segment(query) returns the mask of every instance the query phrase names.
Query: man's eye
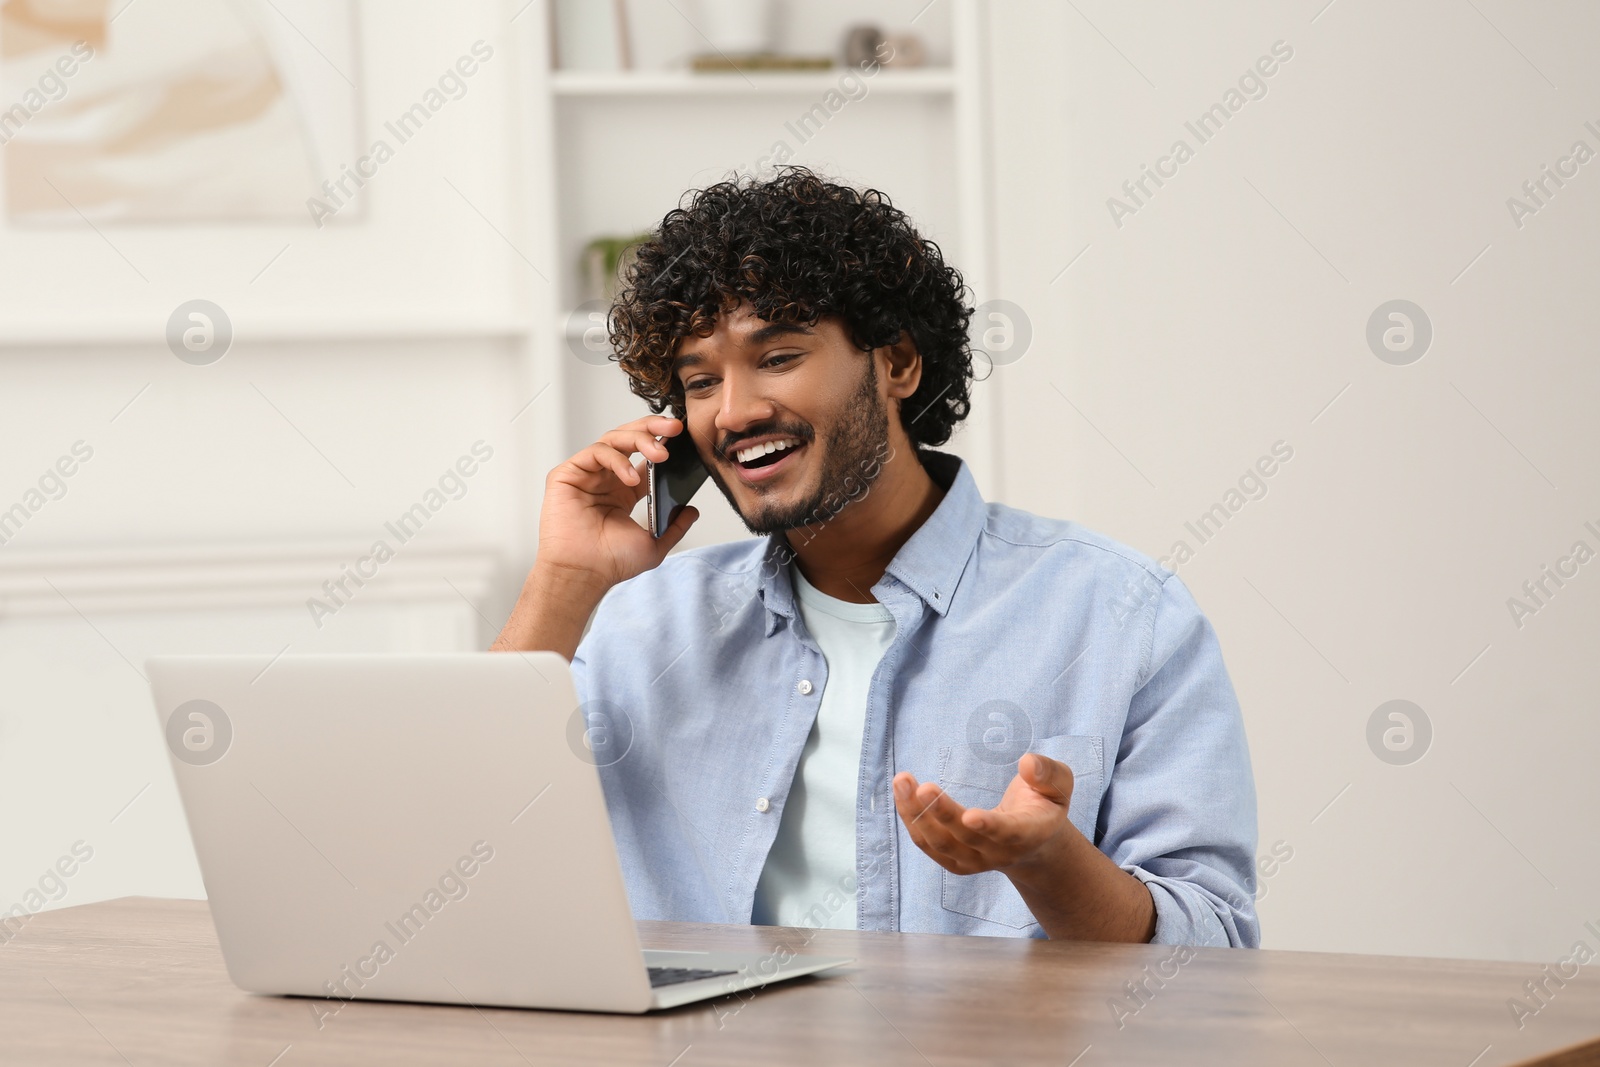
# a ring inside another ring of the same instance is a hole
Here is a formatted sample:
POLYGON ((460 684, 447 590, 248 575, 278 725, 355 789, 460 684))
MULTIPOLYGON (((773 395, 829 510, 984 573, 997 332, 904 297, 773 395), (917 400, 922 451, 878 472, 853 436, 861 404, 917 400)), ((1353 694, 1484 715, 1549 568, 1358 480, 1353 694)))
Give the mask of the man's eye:
POLYGON ((766 366, 771 367, 779 365, 797 358, 795 354, 786 354, 773 357, 767 361, 766 366))
POLYGON ((698 391, 712 383, 713 379, 701 378, 688 383, 684 387, 686 391, 698 391))

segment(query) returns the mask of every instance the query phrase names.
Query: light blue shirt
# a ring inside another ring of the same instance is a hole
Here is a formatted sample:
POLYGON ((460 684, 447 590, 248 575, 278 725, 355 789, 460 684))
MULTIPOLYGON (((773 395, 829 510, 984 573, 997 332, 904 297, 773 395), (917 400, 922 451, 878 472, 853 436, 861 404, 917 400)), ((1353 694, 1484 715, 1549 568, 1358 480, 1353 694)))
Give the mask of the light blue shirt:
MULTIPOLYGON (((891 780, 900 769, 935 782, 966 806, 996 806, 1024 749, 1067 763, 1076 779, 1067 817, 1113 862, 1147 884, 1156 908, 1155 943, 1257 947, 1260 929, 1254 907, 1255 793, 1241 715, 1214 630, 1179 578, 1132 549, 1077 525, 984 501, 964 462, 950 454, 924 450, 921 461, 947 495, 896 555, 871 593, 896 619, 896 634, 873 676, 866 707, 855 813, 859 924, 862 929, 1043 937, 1045 933, 1003 873, 950 874, 912 843, 892 803, 891 780)), ((632 909, 639 919, 745 923, 828 678, 824 656, 797 613, 784 534, 684 551, 606 593, 572 662, 578 694, 589 709, 603 709, 613 730, 600 771, 632 909)))
POLYGON ((895 633, 895 618, 882 604, 845 602, 813 587, 793 561, 788 567, 802 624, 823 653, 827 676, 819 707, 785 804, 780 826, 757 885, 752 920, 764 925, 857 929, 856 816, 865 719, 873 676, 895 633))

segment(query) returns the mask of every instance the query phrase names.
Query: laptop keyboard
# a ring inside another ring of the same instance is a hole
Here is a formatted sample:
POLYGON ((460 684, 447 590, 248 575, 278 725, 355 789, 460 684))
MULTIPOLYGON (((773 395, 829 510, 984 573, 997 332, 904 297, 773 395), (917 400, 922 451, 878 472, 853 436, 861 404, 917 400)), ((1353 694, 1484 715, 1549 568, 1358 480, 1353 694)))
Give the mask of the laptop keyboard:
POLYGON ((650 985, 654 988, 714 977, 738 974, 733 970, 717 970, 692 968, 651 966, 647 968, 649 975, 650 985))

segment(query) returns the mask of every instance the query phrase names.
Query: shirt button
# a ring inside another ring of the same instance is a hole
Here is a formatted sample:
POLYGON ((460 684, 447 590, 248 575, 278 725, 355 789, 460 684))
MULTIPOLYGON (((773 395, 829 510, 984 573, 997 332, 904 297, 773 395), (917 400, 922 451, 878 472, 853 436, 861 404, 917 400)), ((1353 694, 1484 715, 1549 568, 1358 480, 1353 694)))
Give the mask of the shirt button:
POLYGON ((808 679, 802 679, 797 686, 798 692, 802 695, 807 695, 811 694, 814 688, 812 682, 808 679))
POLYGON ((767 812, 770 808, 770 800, 764 796, 757 799, 755 806, 757 811, 763 813, 767 812))

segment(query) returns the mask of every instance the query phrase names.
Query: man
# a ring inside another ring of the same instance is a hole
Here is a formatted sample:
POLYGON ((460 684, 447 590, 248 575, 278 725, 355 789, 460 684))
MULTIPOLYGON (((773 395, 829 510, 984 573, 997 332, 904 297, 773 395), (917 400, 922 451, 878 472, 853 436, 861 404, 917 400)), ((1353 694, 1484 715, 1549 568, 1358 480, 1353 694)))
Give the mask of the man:
POLYGON ((767 181, 725 182, 692 194, 641 247, 611 317, 611 335, 632 388, 657 413, 623 425, 549 472, 536 562, 495 650, 552 649, 571 659, 635 914, 640 918, 1256 947, 1260 940, 1254 901, 1255 796, 1241 714, 1213 630, 1179 579, 1139 553, 1074 524, 984 502, 962 460, 937 450, 968 412, 972 364, 962 278, 880 193, 846 188, 794 167, 767 181), (699 514, 684 507, 658 541, 629 516, 647 490, 642 461, 664 461, 662 438, 684 433, 754 538, 669 555, 699 514))

